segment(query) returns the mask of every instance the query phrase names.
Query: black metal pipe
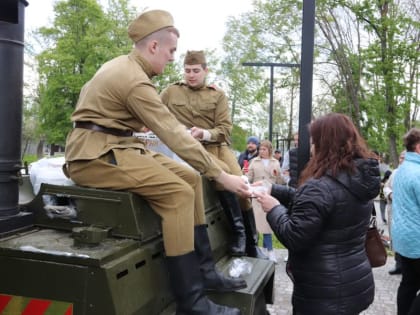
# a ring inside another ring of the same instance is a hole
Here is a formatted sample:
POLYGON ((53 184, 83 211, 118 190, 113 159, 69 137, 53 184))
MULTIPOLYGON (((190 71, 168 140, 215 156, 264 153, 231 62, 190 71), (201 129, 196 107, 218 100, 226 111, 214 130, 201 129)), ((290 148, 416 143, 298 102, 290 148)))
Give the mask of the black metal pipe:
POLYGON ((18 175, 21 167, 21 139, 22 117, 23 87, 23 66, 24 44, 24 10, 28 3, 23 0, 2 0, 0 4, 0 99, 0 218, 9 217, 19 213, 18 201, 19 195, 18 175))
POLYGON ((274 68, 272 65, 270 68, 270 94, 269 113, 269 141, 272 142, 273 140, 272 136, 273 128, 273 116, 274 98, 273 94, 274 86, 274 68))
POLYGON ((298 157, 298 176, 306 165, 310 157, 310 144, 308 128, 312 115, 312 94, 314 45, 315 10, 316 8, 316 0, 303 0, 303 18, 302 29, 301 60, 300 98, 299 115, 299 134, 298 157))
POLYGON ((269 66, 270 68, 270 93, 269 114, 269 141, 272 142, 273 140, 273 117, 274 99, 273 95, 274 85, 274 67, 300 67, 300 64, 280 63, 273 63, 269 62, 265 63, 261 62, 245 62, 241 64, 244 66, 255 66, 259 67, 264 66, 269 66))

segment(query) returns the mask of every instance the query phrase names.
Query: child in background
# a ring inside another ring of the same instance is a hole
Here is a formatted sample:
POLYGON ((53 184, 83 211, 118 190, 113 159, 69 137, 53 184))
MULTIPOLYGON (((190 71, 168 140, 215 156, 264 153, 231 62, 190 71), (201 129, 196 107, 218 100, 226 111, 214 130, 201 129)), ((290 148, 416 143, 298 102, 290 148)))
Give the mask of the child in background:
MULTIPOLYGON (((260 144, 258 157, 254 158, 249 164, 247 176, 250 183, 261 181, 266 184, 286 184, 286 182, 282 175, 279 162, 273 156, 273 152, 272 143, 267 140, 263 140, 260 144)), ((253 209, 256 221, 256 224, 258 232, 263 234, 263 247, 267 252, 269 259, 277 264, 277 260, 273 250, 272 233, 273 233, 266 219, 266 214, 262 209, 260 203, 255 200, 252 200, 253 209)))

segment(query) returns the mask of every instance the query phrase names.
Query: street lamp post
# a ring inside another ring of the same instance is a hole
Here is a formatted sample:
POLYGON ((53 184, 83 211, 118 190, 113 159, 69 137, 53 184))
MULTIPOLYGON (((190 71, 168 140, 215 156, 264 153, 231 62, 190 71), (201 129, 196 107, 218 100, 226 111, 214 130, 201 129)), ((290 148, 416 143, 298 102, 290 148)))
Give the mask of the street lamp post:
POLYGON ((298 157, 298 176, 304 168, 310 157, 310 144, 309 135, 307 127, 311 120, 312 112, 312 90, 314 47, 314 36, 315 14, 315 0, 303 0, 302 34, 301 55, 300 91, 299 122, 299 134, 298 157))
POLYGON ((300 95, 299 118, 299 135, 298 158, 298 176, 309 160, 310 154, 309 136, 307 126, 311 122, 312 108, 312 86, 313 68, 314 46, 314 33, 316 0, 304 0, 302 14, 302 33, 301 56, 301 64, 274 63, 248 62, 241 64, 245 66, 258 66, 256 67, 266 66, 270 66, 270 104, 269 127, 269 140, 272 141, 272 127, 273 105, 273 67, 300 67, 300 95))
POLYGON ((266 62, 268 63, 260 62, 246 62, 241 64, 244 66, 269 67, 270 67, 270 94, 269 115, 269 139, 272 143, 273 117, 273 103, 274 75, 274 67, 300 67, 300 65, 299 64, 279 63, 272 63, 266 62))

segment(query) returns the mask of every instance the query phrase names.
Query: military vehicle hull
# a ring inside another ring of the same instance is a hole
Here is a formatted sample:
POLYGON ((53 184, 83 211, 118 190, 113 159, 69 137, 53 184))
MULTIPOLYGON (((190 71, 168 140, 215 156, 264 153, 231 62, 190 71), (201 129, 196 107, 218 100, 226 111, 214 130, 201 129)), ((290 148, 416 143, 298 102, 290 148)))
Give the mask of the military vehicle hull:
MULTIPOLYGON (((42 184, 40 191, 36 196, 22 196, 20 200, 31 200, 21 206, 23 211, 33 214, 34 220, 33 225, 24 230, 0 239, 0 310, 1 315, 34 314, 29 312, 34 305, 45 307, 44 314, 134 315, 175 314, 175 306, 169 285, 160 227, 160 219, 140 196, 130 193, 78 187, 42 184)), ((215 302, 240 308, 244 315, 266 315, 266 303, 273 303, 274 264, 267 260, 244 257, 252 266, 252 272, 244 277, 248 284, 248 288, 225 294, 209 292, 209 297, 215 302)), ((203 178, 208 231, 217 267, 223 274, 228 274, 233 258, 228 255, 229 225, 211 183, 203 178)), ((23 194, 31 194, 27 184, 22 186, 23 194)))

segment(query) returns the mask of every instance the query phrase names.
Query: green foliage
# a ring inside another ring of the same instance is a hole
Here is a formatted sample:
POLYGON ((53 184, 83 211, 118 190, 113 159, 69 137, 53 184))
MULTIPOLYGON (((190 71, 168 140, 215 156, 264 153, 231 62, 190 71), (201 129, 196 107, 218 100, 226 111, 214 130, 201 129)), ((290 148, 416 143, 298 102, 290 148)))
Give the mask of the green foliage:
POLYGON ((403 5, 393 1, 384 1, 377 3, 362 1, 351 6, 352 11, 365 30, 371 35, 373 39, 366 48, 361 50, 360 55, 364 63, 362 69, 366 83, 363 100, 361 106, 366 112, 368 125, 364 128, 369 144, 379 150, 390 154, 394 165, 398 164, 398 154, 402 148, 401 143, 402 136, 413 124, 412 110, 416 111, 418 107, 418 101, 415 96, 417 88, 417 82, 419 59, 418 43, 419 33, 419 23, 403 5))
MULTIPOLYGON (((342 112, 351 116, 371 147, 388 154, 396 160, 401 146, 402 135, 410 128, 419 123, 419 101, 418 92, 420 23, 415 0, 388 1, 348 0, 318 0, 316 14, 313 107, 313 117, 332 111, 342 112)), ((38 29, 38 40, 45 49, 38 55, 40 82, 37 91, 39 96, 31 100, 24 112, 26 133, 28 137, 35 134, 50 143, 63 144, 66 134, 71 127, 70 116, 76 104, 80 90, 102 64, 115 56, 128 53, 132 45, 126 34, 127 26, 135 14, 134 8, 130 7, 130 0, 108 0, 104 9, 99 0, 57 0, 54 7, 55 19, 52 26, 38 29), (37 122, 32 124, 31 117, 37 122)), ((223 44, 224 54, 221 59, 213 52, 208 52, 209 66, 212 70, 210 80, 223 88, 228 96, 232 112, 234 127, 232 140, 235 149, 243 152, 247 135, 254 134, 264 137, 268 135, 268 117, 269 89, 268 68, 243 66, 243 62, 267 62, 300 63, 301 53, 302 0, 255 0, 251 11, 228 19, 223 44)), ((274 102, 273 131, 279 134, 281 138, 291 138, 291 134, 297 129, 300 73, 298 69, 275 69, 274 78, 274 102)), ((153 79, 159 92, 170 83, 182 80, 182 55, 180 61, 167 67, 164 74, 153 79)))
MULTIPOLYGON (((300 46, 296 35, 300 32, 301 6, 294 1, 280 1, 255 1, 253 11, 229 19, 227 25, 228 30, 224 38, 223 47, 226 55, 222 64, 225 74, 229 79, 229 88, 232 100, 234 121, 247 129, 249 133, 260 134, 264 137, 268 137, 269 106, 270 98, 270 80, 268 79, 269 67, 241 66, 245 62, 262 62, 295 63, 299 62, 300 46)), ((273 79, 274 88, 273 93, 274 99, 273 132, 279 133, 282 138, 288 137, 296 127, 294 120, 296 119, 296 98, 299 76, 299 72, 289 68, 275 68, 273 79)))
POLYGON ((241 152, 245 151, 246 147, 246 140, 248 136, 246 130, 237 125, 233 125, 232 138, 232 148, 237 151, 241 152))
POLYGON ((56 2, 54 7, 55 17, 52 27, 40 27, 38 34, 41 40, 47 48, 38 55, 40 81, 39 86, 39 99, 40 133, 44 135, 48 143, 64 144, 66 135, 71 127, 70 116, 76 105, 81 88, 93 75, 102 64, 115 56, 129 52, 132 45, 126 34, 127 25, 134 15, 134 9, 128 7, 128 0, 110 0, 108 14, 96 0, 62 0, 56 2))
POLYGON ((160 75, 153 78, 152 80, 159 94, 162 90, 171 84, 182 80, 183 78, 183 68, 181 68, 179 64, 175 63, 171 63, 165 67, 164 72, 160 75))
MULTIPOLYGON (((314 75, 314 100, 313 109, 314 117, 333 111, 345 113, 351 117, 371 147, 386 153, 397 159, 402 136, 419 118, 418 86, 419 68, 419 52, 418 45, 420 34, 418 10, 413 0, 394 1, 390 0, 385 1, 317 0, 314 75)), ((262 0, 254 2, 254 10, 231 19, 227 22, 228 30, 224 39, 224 50, 226 54, 223 64, 233 98, 235 123, 252 128, 256 128, 266 134, 267 119, 268 85, 267 74, 260 68, 245 69, 239 65, 245 61, 300 63, 300 43, 302 16, 302 1, 282 0, 262 0)), ((293 71, 284 71, 275 74, 275 112, 273 116, 274 125, 282 136, 289 135, 296 129, 298 115, 296 103, 300 92, 295 90, 299 82, 299 76, 293 71)))
POLYGON ((25 164, 25 161, 28 165, 38 160, 38 158, 36 154, 27 154, 26 156, 25 154, 22 160, 25 164))

